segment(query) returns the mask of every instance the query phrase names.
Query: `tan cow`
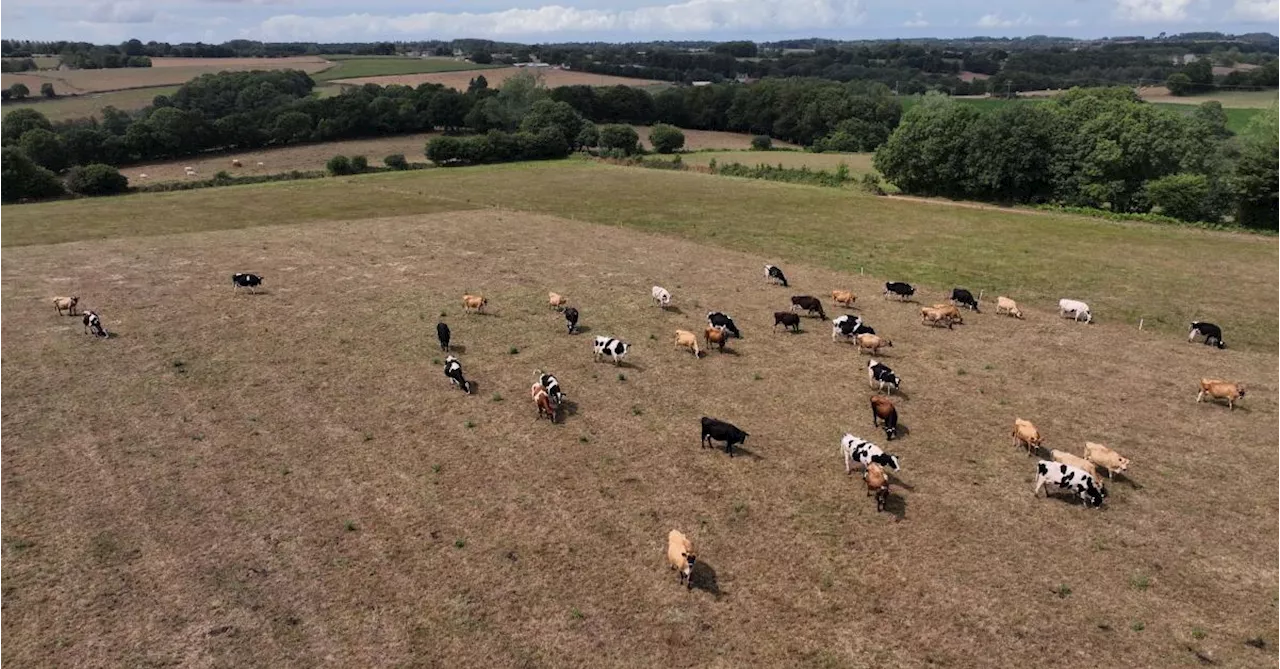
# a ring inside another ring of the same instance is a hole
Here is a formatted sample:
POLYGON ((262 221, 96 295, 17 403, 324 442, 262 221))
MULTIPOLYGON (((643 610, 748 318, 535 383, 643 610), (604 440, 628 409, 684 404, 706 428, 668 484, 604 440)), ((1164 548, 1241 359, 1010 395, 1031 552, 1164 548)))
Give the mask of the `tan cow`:
POLYGON ((1098 472, 1093 462, 1079 456, 1054 449, 1049 451, 1052 461, 1077 467, 1096 479, 1099 478, 1098 472))
POLYGON ((863 333, 856 337, 859 354, 866 352, 873 354, 877 354, 881 348, 893 346, 892 341, 887 338, 876 335, 863 333))
POLYGON ((556 309, 557 311, 562 310, 567 303, 567 298, 564 296, 554 292, 549 292, 548 302, 550 307, 556 309))
POLYGON ((553 404, 547 391, 541 383, 535 382, 531 388, 531 396, 538 412, 536 419, 541 419, 544 415, 554 424, 556 420, 556 406, 553 404))
POLYGON ((1200 391, 1197 397, 1197 404, 1207 395, 1212 399, 1226 399, 1230 409, 1234 409, 1234 402, 1242 399, 1247 393, 1243 384, 1214 379, 1202 379, 1200 381, 1200 391))
POLYGON ((67 315, 75 316, 75 308, 79 300, 78 296, 66 297, 53 297, 53 302, 59 315, 62 315, 63 310, 67 310, 67 315))
POLYGON ((696 335, 692 332, 683 330, 675 330, 675 346, 678 348, 684 348, 690 351, 696 358, 700 357, 700 352, 696 335))
POLYGON ((954 322, 947 312, 933 307, 921 307, 920 311, 921 315, 921 325, 945 325, 948 329, 952 329, 954 322))
POLYGON ((1012 432, 1013 446, 1026 446, 1029 453, 1034 453, 1037 448, 1041 446, 1042 440, 1037 428, 1029 421, 1020 418, 1016 418, 1012 432))
POLYGON ((1023 319, 1024 317, 1015 301, 1007 297, 999 296, 997 302, 996 315, 1003 313, 1013 316, 1018 319, 1023 319))
POLYGON ((728 336, 723 327, 709 326, 704 330, 704 342, 709 349, 714 344, 720 352, 724 351, 728 336))
POLYGON ((692 574, 696 560, 696 556, 692 542, 680 531, 674 529, 669 532, 668 539, 667 556, 670 567, 678 571, 680 583, 685 584, 690 590, 693 586, 692 574))
POLYGON ((487 305, 487 299, 483 296, 477 295, 465 294, 462 299, 464 313, 471 311, 481 313, 484 306, 487 305))
POLYGON ((883 467, 879 464, 872 462, 867 464, 863 474, 864 481, 867 487, 867 496, 875 496, 877 512, 883 511, 886 506, 890 492, 889 487, 889 478, 883 467))
POLYGON ((849 308, 853 308, 853 304, 857 298, 855 294, 850 291, 842 290, 833 290, 831 293, 834 303, 849 308))
POLYGON ((1112 478, 1114 473, 1125 473, 1131 460, 1103 445, 1091 442, 1085 442, 1085 459, 1092 464, 1103 467, 1108 471, 1108 478, 1112 478))
POLYGON ((932 308, 939 310, 948 316, 957 324, 963 324, 963 318, 961 313, 955 305, 943 303, 935 304, 932 308))

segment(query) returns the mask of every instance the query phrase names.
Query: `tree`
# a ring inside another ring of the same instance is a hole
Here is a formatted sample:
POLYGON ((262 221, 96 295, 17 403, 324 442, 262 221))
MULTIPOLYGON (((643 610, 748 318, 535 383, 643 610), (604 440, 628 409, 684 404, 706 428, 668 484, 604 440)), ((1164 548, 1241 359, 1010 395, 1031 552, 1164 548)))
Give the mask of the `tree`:
POLYGON ((580 147, 596 147, 599 142, 599 130, 595 123, 585 122, 575 141, 576 145, 580 147))
POLYGON ((909 110, 896 130, 876 152, 873 160, 875 168, 889 181, 905 192, 942 195, 959 194, 963 192, 968 170, 966 162, 970 144, 968 135, 973 124, 979 120, 979 114, 974 108, 948 101, 931 101, 927 95, 925 101, 909 110))
POLYGON ((493 62, 493 59, 490 53, 481 51, 477 51, 471 55, 470 59, 473 63, 480 64, 489 64, 493 62))
POLYGON ((66 148, 60 136, 51 131, 37 128, 24 133, 18 143, 24 154, 37 164, 56 173, 60 172, 67 167, 67 153, 66 148))
POLYGON ((327 161, 326 166, 327 171, 333 176, 352 174, 353 168, 350 159, 344 155, 335 155, 327 161))
POLYGON ((1146 182, 1146 195, 1149 202, 1160 209, 1164 215, 1188 221, 1203 221, 1216 222, 1220 221, 1223 213, 1217 202, 1212 184, 1205 175, 1180 173, 1166 176, 1146 182))
POLYGON ((1194 85, 1190 78, 1184 73, 1178 72, 1170 75, 1166 81, 1166 86, 1172 95, 1179 96, 1184 96, 1191 95, 1194 91, 1194 85))
POLYGON ((567 102, 559 102, 549 99, 542 99, 533 103, 528 112, 523 118, 520 124, 520 131, 536 135, 544 129, 552 129, 559 133, 564 140, 571 145, 575 145, 584 123, 584 119, 567 102))
POLYGON ((482 75, 478 75, 477 77, 470 79, 467 92, 469 94, 475 94, 477 91, 488 90, 488 83, 486 78, 482 75))
POLYGON ((11 98, 15 100, 22 100, 29 96, 30 91, 28 87, 21 83, 16 83, 9 87, 11 98))
POLYGON ((272 138, 281 143, 291 143, 304 141, 310 137, 312 129, 312 120, 309 114, 299 111, 291 111, 280 115, 276 118, 274 126, 271 132, 272 138))
POLYGON ((65 192, 64 187, 55 174, 48 170, 35 164, 19 148, 7 146, 0 150, 0 202, 16 202, 26 199, 34 200, 59 196, 65 192))
POLYGON ((433 137, 425 146, 425 155, 429 160, 438 165, 445 165, 459 158, 461 153, 461 140, 455 137, 445 136, 433 137))
POLYGON ((84 195, 96 196, 122 193, 128 191, 128 179, 113 166, 97 163, 73 167, 67 178, 67 188, 73 192, 84 195))
POLYGON ((670 125, 662 124, 657 124, 650 130, 649 140, 656 151, 661 154, 668 154, 679 150, 684 147, 685 137, 680 129, 670 125))
POLYGON ((362 155, 358 155, 351 158, 350 162, 352 173, 361 173, 368 170, 368 161, 366 157, 362 155))
POLYGON ((5 145, 16 143, 29 130, 35 129, 52 130, 52 124, 44 115, 32 108, 22 108, 8 113, 3 117, 3 122, 0 126, 0 140, 5 145))
POLYGON ((403 154, 393 154, 385 157, 383 162, 388 167, 395 170, 405 170, 409 168, 408 162, 403 154))
POLYGON ((1209 132, 1220 138, 1224 138, 1233 134, 1227 127, 1228 117, 1220 102, 1211 99, 1198 105, 1192 115, 1193 119, 1204 126, 1209 132))
POLYGON ((46 98, 52 98, 56 97, 56 93, 53 84, 49 82, 46 82, 41 85, 40 91, 42 96, 46 98))
POLYGON ((759 151, 768 151, 772 150, 772 138, 767 135, 755 135, 751 141, 751 149, 759 151))
POLYGON ((639 136, 631 126, 618 124, 610 124, 599 127, 599 144, 600 148, 619 150, 629 155, 639 151, 639 136))
POLYGON ((187 111, 174 107, 165 107, 153 111, 143 123, 150 130, 154 143, 153 150, 158 157, 177 157, 194 153, 205 147, 205 123, 200 114, 193 111, 187 111))
POLYGON ((1240 140, 1240 153, 1232 180, 1237 199, 1235 217, 1240 224, 1251 227, 1275 230, 1280 219, 1280 207, 1277 196, 1277 186, 1280 175, 1278 160, 1280 153, 1280 112, 1274 103, 1271 108, 1253 118, 1242 133, 1240 140))

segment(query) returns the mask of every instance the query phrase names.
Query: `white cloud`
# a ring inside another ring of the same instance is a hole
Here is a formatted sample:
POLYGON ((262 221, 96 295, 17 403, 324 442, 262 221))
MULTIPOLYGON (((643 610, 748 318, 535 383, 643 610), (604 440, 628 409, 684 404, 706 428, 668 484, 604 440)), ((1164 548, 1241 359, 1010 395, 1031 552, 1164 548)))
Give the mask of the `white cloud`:
POLYGON ((997 28, 1005 28, 1026 25, 1030 25, 1032 22, 1031 18, 1024 14, 1015 19, 1003 19, 999 13, 993 13, 982 16, 976 23, 977 27, 997 28))
POLYGON ((676 34, 706 34, 716 31, 790 31, 845 27, 861 24, 866 16, 860 0, 686 0, 677 4, 645 6, 624 10, 580 9, 558 5, 550 5, 532 9, 512 9, 483 13, 428 12, 403 15, 357 14, 325 17, 293 15, 271 16, 255 28, 244 31, 245 36, 269 40, 354 40, 396 36, 411 36, 415 38, 490 37, 504 38, 573 33, 655 35, 676 34))
POLYGON ((1280 0, 1236 0, 1233 9, 1234 15, 1250 20, 1276 22, 1280 15, 1280 0))
POLYGON ((155 19, 156 11, 143 2, 129 0, 120 2, 101 2, 90 5, 85 16, 89 22, 98 23, 150 23, 155 19))
POLYGON ((1118 0, 1115 12, 1116 17, 1122 20, 1133 22, 1175 22, 1185 20, 1187 16, 1187 9, 1193 0, 1118 0))
POLYGON ((904 22, 902 26, 909 27, 926 27, 930 24, 924 17, 923 12, 917 11, 913 19, 904 22))
POLYGON ((1078 27, 1083 23, 1078 19, 1070 19, 1064 23, 1064 27, 1078 27))

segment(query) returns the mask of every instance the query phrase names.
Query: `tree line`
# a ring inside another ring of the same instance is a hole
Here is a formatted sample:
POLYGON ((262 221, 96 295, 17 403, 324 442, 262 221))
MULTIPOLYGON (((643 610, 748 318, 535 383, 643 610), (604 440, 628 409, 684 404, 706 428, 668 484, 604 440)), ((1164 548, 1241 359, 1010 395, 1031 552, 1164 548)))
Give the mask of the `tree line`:
POLYGON ((874 164, 884 177, 907 193, 1013 203, 1050 203, 1130 213, 1160 213, 1183 220, 1219 223, 1229 220, 1251 227, 1277 229, 1277 109, 1258 116, 1249 131, 1236 138, 1226 127, 1226 116, 1219 102, 1206 102, 1188 116, 1143 102, 1128 88, 1104 89, 1074 89, 1050 101, 1009 104, 985 111, 938 96, 929 96, 908 111, 886 142, 876 152, 874 164))

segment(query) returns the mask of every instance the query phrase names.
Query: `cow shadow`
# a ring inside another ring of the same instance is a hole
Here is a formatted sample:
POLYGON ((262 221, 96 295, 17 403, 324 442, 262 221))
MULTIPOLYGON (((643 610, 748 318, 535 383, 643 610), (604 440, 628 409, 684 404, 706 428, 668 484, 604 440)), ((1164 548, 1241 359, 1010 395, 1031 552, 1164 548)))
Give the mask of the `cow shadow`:
MULTIPOLYGON (((750 449, 746 448, 740 444, 734 446, 733 453, 733 458, 745 457, 757 461, 762 461, 765 459, 756 452, 750 449)), ((723 453, 724 449, 721 447, 714 447, 712 448, 717 448, 723 453)))
POLYGON ((243 295, 254 296, 268 296, 272 294, 271 290, 262 289, 250 291, 241 289, 242 290, 237 290, 237 294, 243 295))
POLYGON ((664 312, 678 315, 683 315, 684 313, 682 309, 678 306, 674 305, 668 305, 660 307, 664 312))
MULTIPOLYGON (((909 401, 912 397, 907 393, 900 390, 895 390, 892 394, 887 393, 887 391, 882 393, 886 396, 893 398, 898 398, 909 401)), ((876 390, 877 394, 881 394, 883 391, 876 390)))
POLYGON ((722 349, 710 348, 704 351, 704 355, 709 355, 713 351, 719 354, 729 355, 737 357, 741 355, 737 349, 726 347, 722 349))
POLYGON ((1145 487, 1138 482, 1133 480, 1124 473, 1115 472, 1109 477, 1100 473, 1098 480, 1102 485, 1107 486, 1119 483, 1127 484, 1132 490, 1141 490, 1145 487))
POLYGON ((719 598, 724 595, 719 586, 716 570, 700 557, 693 567, 690 577, 690 582, 693 588, 706 592, 716 598, 719 598))
POLYGON ((479 385, 476 381, 471 379, 467 379, 467 386, 464 390, 466 394, 470 395, 474 395, 478 394, 479 390, 479 385))
POLYGON ((579 324, 574 326, 574 330, 571 334, 583 334, 591 332, 593 329, 588 325, 583 325, 579 324))
POLYGON ((904 520, 907 512, 908 503, 906 497, 898 493, 895 493, 891 490, 885 502, 884 511, 889 513, 894 516, 896 522, 904 520))
POLYGON ((641 372, 646 371, 644 367, 626 360, 621 360, 615 367, 622 369, 628 369, 634 371, 641 372))
POLYGON ((465 354, 468 348, 464 345, 451 343, 448 351, 443 351, 446 355, 454 353, 459 354, 465 354))
POLYGON ((560 408, 560 412, 564 419, 570 417, 577 415, 579 407, 579 405, 575 402, 566 398, 561 401, 560 408))

